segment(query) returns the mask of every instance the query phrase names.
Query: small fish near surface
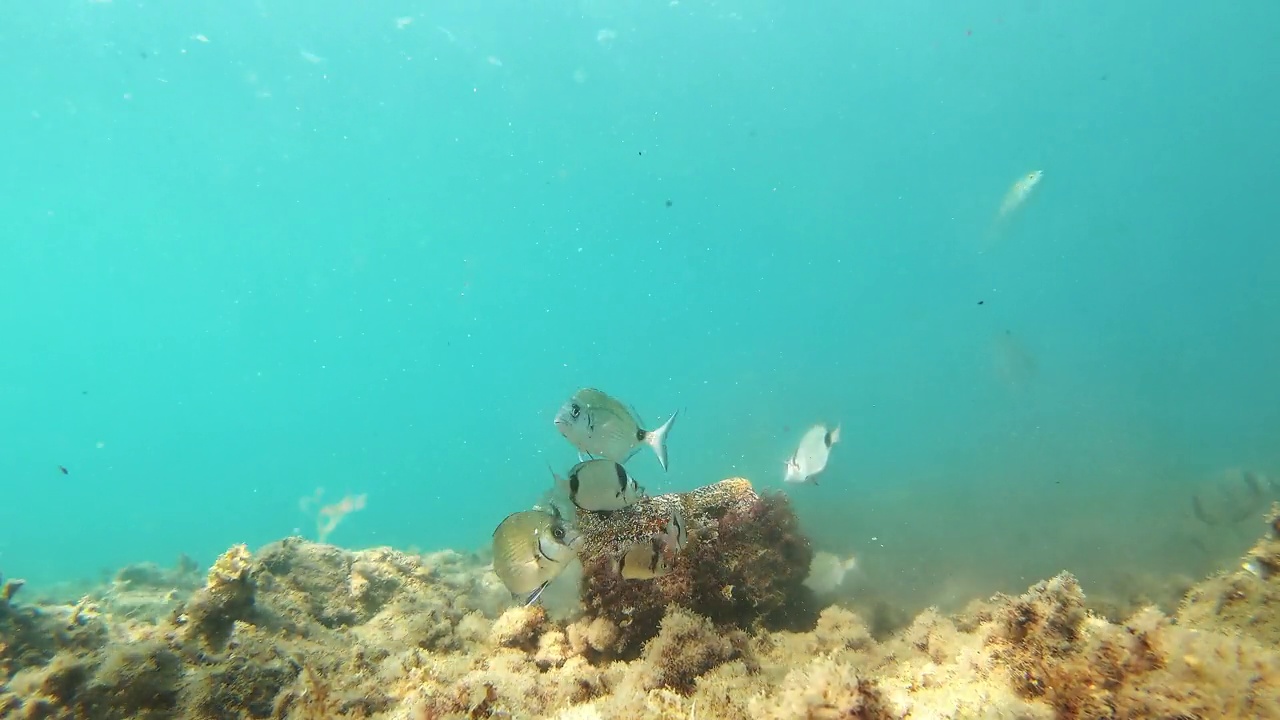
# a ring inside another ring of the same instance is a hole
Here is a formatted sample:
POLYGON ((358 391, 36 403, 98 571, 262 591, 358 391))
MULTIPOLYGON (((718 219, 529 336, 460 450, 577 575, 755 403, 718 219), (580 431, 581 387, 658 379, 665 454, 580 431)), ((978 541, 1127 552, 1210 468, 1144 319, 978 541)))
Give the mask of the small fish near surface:
POLYGON ((997 215, 997 220, 1003 220, 1008 218, 1027 201, 1035 187, 1039 184, 1043 177, 1043 170, 1034 170, 1019 178, 1010 188, 1003 199, 997 215))
POLYGON ((496 528, 493 535, 493 566, 496 573, 511 594, 524 598, 526 606, 535 602, 551 581, 555 579, 575 557, 582 540, 578 532, 567 525, 559 513, 553 509, 552 513, 541 510, 525 510, 507 516, 496 528))
POLYGON ((612 460, 601 458, 580 462, 569 471, 567 478, 561 478, 552 472, 556 485, 567 493, 571 502, 580 510, 590 512, 609 512, 626 508, 647 497, 644 490, 622 465, 612 460))
POLYGON ((827 467, 833 446, 840 440, 840 425, 829 431, 824 424, 817 424, 808 429, 803 436, 795 453, 786 461, 784 481, 788 483, 802 483, 809 482, 817 486, 817 478, 827 467))
POLYGON ((644 430, 634 412, 618 400, 597 389, 585 388, 576 392, 558 411, 554 423, 561 434, 583 454, 624 463, 643 445, 651 447, 664 471, 668 466, 666 438, 678 414, 674 412, 668 420, 655 430, 644 430))
POLYGON ((987 234, 984 251, 992 249, 1002 237, 1006 228, 1016 212, 1027 202, 1033 191, 1040 183, 1044 174, 1042 170, 1035 170, 1025 174, 1015 181, 1006 193, 998 210, 995 218, 987 234))
POLYGON ((646 580, 658 578, 670 574, 674 566, 674 557, 688 545, 688 531, 682 514, 677 511, 671 514, 666 527, 662 533, 655 533, 648 541, 636 543, 628 547, 617 560, 616 565, 617 571, 624 580, 646 580))

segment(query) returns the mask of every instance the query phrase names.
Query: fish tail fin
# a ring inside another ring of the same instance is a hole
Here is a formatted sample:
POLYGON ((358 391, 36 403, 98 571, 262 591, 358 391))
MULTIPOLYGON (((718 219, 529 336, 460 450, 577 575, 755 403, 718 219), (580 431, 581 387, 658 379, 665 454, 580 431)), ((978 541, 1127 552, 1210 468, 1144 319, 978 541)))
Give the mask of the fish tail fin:
POLYGON ((544 582, 528 596, 524 604, 525 608, 535 603, 549 584, 550 581, 544 582))
POLYGON ((658 460, 664 471, 668 470, 668 454, 666 444, 666 438, 680 411, 676 410, 664 424, 655 430, 646 432, 645 441, 653 450, 658 460))
POLYGON ((838 422, 835 428, 827 433, 825 445, 829 448, 833 446, 839 441, 840 437, 841 426, 838 422))

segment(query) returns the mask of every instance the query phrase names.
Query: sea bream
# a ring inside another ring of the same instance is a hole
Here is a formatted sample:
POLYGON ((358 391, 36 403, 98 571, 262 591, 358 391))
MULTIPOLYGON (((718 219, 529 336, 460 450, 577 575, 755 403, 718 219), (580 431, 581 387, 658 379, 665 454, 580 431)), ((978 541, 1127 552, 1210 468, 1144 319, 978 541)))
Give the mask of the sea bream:
POLYGON ((616 561, 616 570, 623 579, 634 580, 647 580, 669 575, 673 568, 675 556, 688 545, 688 533, 684 518, 680 511, 674 511, 670 516, 666 527, 662 533, 656 533, 648 540, 633 544, 624 550, 616 561))
POLYGON ((586 388, 576 392, 559 410, 554 420, 557 429, 581 453, 593 458, 603 458, 624 464, 642 445, 650 446, 664 470, 668 467, 666 438, 676 418, 678 411, 655 430, 643 430, 635 413, 618 400, 599 390, 586 388))
POLYGON ((600 458, 577 463, 569 472, 567 478, 561 478, 552 472, 556 485, 568 494, 570 501, 580 510, 590 512, 609 512, 625 508, 646 497, 645 491, 621 464, 608 459, 600 458))
POLYGON ((790 483, 799 483, 810 482, 817 486, 817 478, 827 467, 832 447, 840 440, 840 425, 829 431, 824 424, 817 424, 808 429, 802 437, 796 452, 786 461, 784 481, 790 483))
POLYGON ((576 552, 582 541, 579 533, 565 523, 557 510, 550 512, 539 510, 526 510, 508 515, 496 528, 493 535, 493 565, 496 574, 511 593, 524 599, 526 604, 534 603, 551 581, 555 579, 576 556, 576 552))

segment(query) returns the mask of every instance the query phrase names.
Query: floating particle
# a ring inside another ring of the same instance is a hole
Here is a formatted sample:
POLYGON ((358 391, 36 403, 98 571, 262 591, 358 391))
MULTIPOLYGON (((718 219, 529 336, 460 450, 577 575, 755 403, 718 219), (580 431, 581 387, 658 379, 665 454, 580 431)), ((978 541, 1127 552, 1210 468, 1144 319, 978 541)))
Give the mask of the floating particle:
POLYGON ((413 17, 401 17, 394 20, 395 25, 397 30, 402 30, 413 22, 413 17))
POLYGON ((60 472, 64 475, 69 475, 69 470, 64 466, 59 464, 58 468, 60 472))

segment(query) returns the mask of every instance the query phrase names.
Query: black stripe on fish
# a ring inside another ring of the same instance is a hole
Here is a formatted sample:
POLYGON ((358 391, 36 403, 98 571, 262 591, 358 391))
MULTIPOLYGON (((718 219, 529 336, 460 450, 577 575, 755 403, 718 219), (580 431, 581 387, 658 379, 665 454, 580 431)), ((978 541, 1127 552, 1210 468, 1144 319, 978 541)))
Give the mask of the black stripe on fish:
POLYGON ((543 549, 542 545, 544 538, 539 537, 537 547, 538 554, 545 558, 549 562, 555 563, 556 561, 549 556, 543 549))
POLYGON ((644 429, 638 427, 636 434, 636 440, 640 442, 644 442, 648 434, 644 429))
POLYGON ((659 562, 661 558, 661 544, 659 538, 655 536, 651 540, 651 545, 653 554, 651 558, 649 568, 650 572, 656 575, 659 562))
POLYGON ((825 433, 824 438, 824 445, 829 449, 833 446, 832 437, 832 431, 829 430, 825 433))
POLYGON ((619 485, 619 489, 616 496, 618 497, 622 497, 627 488, 629 478, 624 467, 620 464, 616 463, 615 464, 619 485))
MULTIPOLYGON (((569 474, 569 483, 571 498, 575 498, 579 490, 580 482, 577 469, 569 474)), ((576 506, 576 499, 575 504, 576 506)))

